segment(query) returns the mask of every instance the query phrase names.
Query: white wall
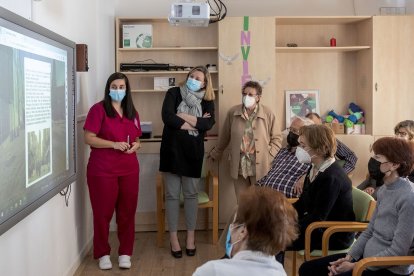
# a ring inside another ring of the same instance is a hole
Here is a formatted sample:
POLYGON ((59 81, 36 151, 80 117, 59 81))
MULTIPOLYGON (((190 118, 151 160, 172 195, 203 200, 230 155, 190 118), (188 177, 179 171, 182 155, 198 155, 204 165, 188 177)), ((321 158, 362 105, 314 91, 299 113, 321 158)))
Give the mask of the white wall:
MULTIPOLYGON (((407 8, 407 13, 414 14, 414 7, 413 0, 259 0, 255 1, 249 0, 223 0, 228 9, 228 16, 242 16, 246 15, 251 16, 339 16, 362 15, 375 15, 379 14, 379 6, 400 6, 405 4, 407 8)), ((171 3, 182 2, 179 0, 115 0, 116 4, 116 16, 129 17, 167 17, 169 12, 171 3)))
MULTIPOLYGON (((92 223, 92 215, 85 178, 85 167, 89 153, 83 142, 83 123, 81 115, 78 125, 78 164, 79 174, 78 181, 72 184, 72 192, 69 203, 69 208, 65 206, 64 198, 58 195, 53 198, 8 231, 0 236, 0 275, 17 276, 24 276, 28 275, 39 276, 72 275, 79 265, 84 255, 91 248, 93 232, 92 223)), ((114 0, 73 0, 69 1, 59 0, 44 0, 32 3, 32 17, 33 21, 77 43, 84 43, 88 45, 90 72, 77 73, 78 101, 78 114, 85 114, 91 105, 103 97, 103 90, 107 77, 114 69, 114 0)), ((30 3, 30 0, 23 0, 30 3)))
MULTIPOLYGON (((79 176, 78 181, 72 184, 72 193, 69 203, 69 208, 65 206, 63 197, 57 195, 7 232, 0 236, 0 274, 9 276, 42 275, 72 275, 86 251, 90 249, 93 232, 92 227, 92 216, 85 179, 85 168, 88 156, 88 149, 84 146, 82 138, 83 121, 78 122, 78 154, 79 176)), ((103 90, 107 77, 114 69, 114 16, 149 17, 166 17, 169 12, 170 4, 178 1, 168 0, 70 0, 45 0, 33 2, 29 0, 0 0, 0 5, 21 13, 29 19, 31 14, 33 21, 78 43, 88 44, 90 72, 77 73, 78 101, 78 115, 86 114, 90 106, 103 97, 103 90), (29 11, 28 3, 32 3, 32 11, 29 11)), ((374 0, 269 0, 226 0, 229 16, 302 15, 355 15, 371 15, 378 14, 378 2, 374 0)), ((413 13, 414 5, 412 0, 407 0, 407 13, 413 13)))
POLYGON ((0 6, 9 10, 10 11, 28 19, 31 19, 31 0, 16 0, 12 1, 8 0, 0 0, 0 6))

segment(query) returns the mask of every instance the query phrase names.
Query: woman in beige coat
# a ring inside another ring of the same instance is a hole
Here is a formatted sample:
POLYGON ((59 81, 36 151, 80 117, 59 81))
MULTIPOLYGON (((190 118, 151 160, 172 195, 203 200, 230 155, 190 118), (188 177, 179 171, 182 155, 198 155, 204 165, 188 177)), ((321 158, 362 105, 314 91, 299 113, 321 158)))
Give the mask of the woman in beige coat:
POLYGON ((223 127, 220 133, 218 144, 210 153, 208 156, 214 160, 218 160, 227 146, 230 145, 230 175, 234 180, 234 184, 237 200, 238 200, 240 192, 252 185, 256 184, 256 181, 266 175, 271 166, 271 163, 281 147, 281 135, 280 130, 277 125, 275 116, 271 109, 259 103, 262 95, 262 87, 258 82, 250 81, 245 83, 242 89, 242 104, 234 106, 228 111, 223 127))

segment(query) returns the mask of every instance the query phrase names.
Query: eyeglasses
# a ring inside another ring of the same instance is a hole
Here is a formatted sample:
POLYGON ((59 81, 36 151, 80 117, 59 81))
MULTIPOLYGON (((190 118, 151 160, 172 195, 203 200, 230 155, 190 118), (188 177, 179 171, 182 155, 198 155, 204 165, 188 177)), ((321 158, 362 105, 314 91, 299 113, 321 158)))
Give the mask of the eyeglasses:
POLYGON ((400 131, 396 131, 398 132, 395 132, 395 136, 401 137, 405 137, 409 134, 408 133, 400 131))

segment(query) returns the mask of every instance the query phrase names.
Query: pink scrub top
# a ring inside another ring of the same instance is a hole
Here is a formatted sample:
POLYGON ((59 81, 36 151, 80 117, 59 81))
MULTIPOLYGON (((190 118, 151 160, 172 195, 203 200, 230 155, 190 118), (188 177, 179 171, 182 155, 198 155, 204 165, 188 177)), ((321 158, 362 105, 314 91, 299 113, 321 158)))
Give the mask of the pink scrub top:
MULTIPOLYGON (((142 135, 142 134, 138 112, 134 120, 130 120, 125 117, 121 117, 117 112, 114 118, 108 117, 104 109, 103 102, 99 102, 92 106, 88 113, 84 126, 84 129, 94 133, 100 138, 111 141, 118 142, 127 142, 128 136, 131 145, 136 139, 142 135)), ((95 148, 91 146, 91 151, 86 173, 89 175, 103 176, 126 175, 139 172, 139 166, 137 156, 135 153, 130 154, 110 148, 95 148)))

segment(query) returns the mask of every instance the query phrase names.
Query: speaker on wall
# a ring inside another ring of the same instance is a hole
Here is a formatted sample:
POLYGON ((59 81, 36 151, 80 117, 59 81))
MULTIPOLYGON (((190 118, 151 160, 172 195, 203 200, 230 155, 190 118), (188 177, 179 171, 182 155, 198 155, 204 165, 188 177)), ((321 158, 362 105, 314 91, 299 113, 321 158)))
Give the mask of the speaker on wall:
POLYGON ((87 72, 89 68, 88 65, 88 48, 86 44, 76 44, 76 71, 79 72, 87 72))

